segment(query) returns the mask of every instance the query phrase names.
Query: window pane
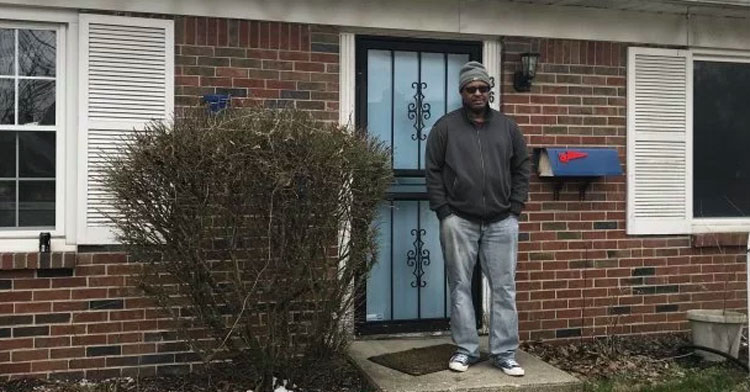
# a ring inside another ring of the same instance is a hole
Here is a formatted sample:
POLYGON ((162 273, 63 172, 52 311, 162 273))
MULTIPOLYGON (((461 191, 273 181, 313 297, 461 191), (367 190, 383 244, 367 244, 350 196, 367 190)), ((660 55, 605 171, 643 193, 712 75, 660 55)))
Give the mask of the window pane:
POLYGON ((19 181, 19 226, 54 226, 55 222, 55 181, 19 181))
POLYGON ((55 177, 55 132, 19 132, 19 177, 55 177))
POLYGON ((15 166, 16 162, 16 142, 15 140, 16 132, 0 131, 0 177, 16 177, 16 170, 15 166))
POLYGON ((18 105, 19 111, 18 120, 20 125, 28 124, 41 125, 55 125, 55 82, 51 80, 19 80, 19 100, 18 105))
POLYGON ((750 64, 744 63, 709 62, 695 61, 694 69, 694 217, 750 217, 750 155, 746 152, 750 144, 750 111, 747 106, 750 101, 750 64))
POLYGON ((15 181, 0 181, 0 227, 15 227, 15 198, 16 196, 15 181))
POLYGON ((6 79, 0 79, 0 124, 15 124, 15 108, 14 110, 15 89, 14 80, 6 79))
POLYGON ((14 30, 10 29, 0 29, 0 75, 15 75, 14 66, 15 47, 14 38, 14 30))
POLYGON ((55 76, 56 50, 55 32, 43 30, 19 30, 19 46, 19 71, 20 75, 29 76, 55 76))

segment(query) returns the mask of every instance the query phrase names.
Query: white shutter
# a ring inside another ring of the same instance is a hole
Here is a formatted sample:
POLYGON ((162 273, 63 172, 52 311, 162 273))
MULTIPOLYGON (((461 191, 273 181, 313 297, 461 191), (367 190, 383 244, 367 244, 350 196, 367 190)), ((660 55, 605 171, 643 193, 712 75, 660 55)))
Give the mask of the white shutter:
POLYGON ((109 218, 114 211, 113 206, 116 201, 102 186, 103 166, 107 156, 119 153, 123 138, 149 121, 169 119, 173 111, 174 61, 174 41, 173 22, 169 20, 80 14, 80 98, 79 167, 78 185, 79 193, 78 216, 78 244, 111 244, 115 242, 109 218))
POLYGON ((692 58, 688 51, 646 48, 630 48, 628 56, 628 167, 627 234, 680 234, 689 232, 692 213, 692 58))

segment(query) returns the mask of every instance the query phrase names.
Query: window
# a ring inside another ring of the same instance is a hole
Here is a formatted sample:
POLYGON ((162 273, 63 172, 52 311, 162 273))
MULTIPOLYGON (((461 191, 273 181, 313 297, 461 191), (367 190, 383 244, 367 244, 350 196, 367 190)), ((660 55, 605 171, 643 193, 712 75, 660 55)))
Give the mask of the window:
POLYGON ((750 111, 747 106, 750 101, 750 63, 740 63, 713 61, 694 61, 694 100, 693 119, 694 157, 693 161, 694 175, 693 216, 710 218, 735 217, 750 217, 750 155, 747 150, 750 146, 750 111))
POLYGON ((746 109, 750 98, 750 53, 697 50, 692 51, 649 48, 630 48, 628 59, 628 173, 627 230, 629 234, 684 234, 688 233, 750 231, 750 155, 746 150, 750 143, 750 111, 746 109))
POLYGON ((55 228, 56 222, 56 186, 58 117, 57 112, 58 38, 56 29, 30 28, 3 28, 0 24, 0 230, 17 229, 55 228))

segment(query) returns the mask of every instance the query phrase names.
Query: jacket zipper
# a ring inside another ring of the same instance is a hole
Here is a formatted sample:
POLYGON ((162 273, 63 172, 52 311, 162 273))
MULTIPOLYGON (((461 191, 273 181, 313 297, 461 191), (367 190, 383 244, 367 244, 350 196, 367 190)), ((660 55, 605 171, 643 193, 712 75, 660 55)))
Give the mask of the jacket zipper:
POLYGON ((479 150, 482 174, 482 217, 486 216, 486 176, 484 159, 480 133, 479 129, 475 124, 475 128, 479 150))

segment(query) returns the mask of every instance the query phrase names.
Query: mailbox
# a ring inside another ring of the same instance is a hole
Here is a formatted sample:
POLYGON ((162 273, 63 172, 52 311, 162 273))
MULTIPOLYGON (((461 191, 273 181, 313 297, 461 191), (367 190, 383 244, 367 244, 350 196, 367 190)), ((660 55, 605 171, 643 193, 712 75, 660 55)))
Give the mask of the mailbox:
POLYGON ((213 113, 217 113, 226 108, 230 100, 230 96, 223 94, 207 94, 203 96, 203 101, 208 104, 209 110, 213 113))
POLYGON ((585 200, 585 191, 591 181, 599 177, 610 176, 618 176, 623 174, 616 149, 611 148, 539 148, 534 152, 538 175, 542 179, 555 179, 555 200, 559 200, 559 192, 566 180, 572 180, 581 181, 580 198, 585 200))

